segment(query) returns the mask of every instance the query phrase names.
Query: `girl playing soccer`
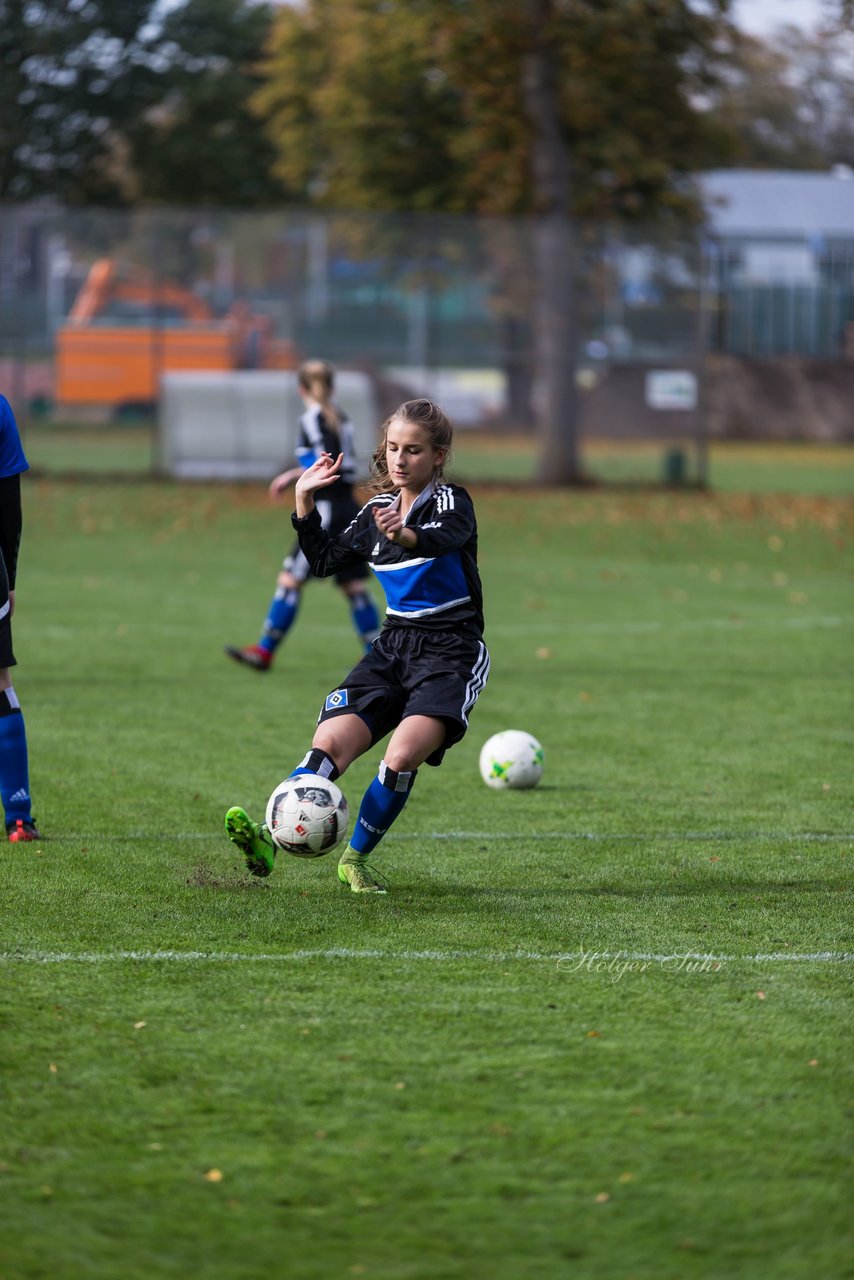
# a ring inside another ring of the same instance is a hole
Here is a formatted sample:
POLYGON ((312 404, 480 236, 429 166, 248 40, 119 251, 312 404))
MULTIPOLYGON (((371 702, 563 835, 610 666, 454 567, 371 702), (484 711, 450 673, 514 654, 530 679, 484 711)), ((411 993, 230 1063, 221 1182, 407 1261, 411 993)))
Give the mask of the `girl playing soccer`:
MULTIPOLYGON (((322 577, 368 560, 386 593, 387 607, 383 630, 358 665, 324 701, 311 749, 290 776, 311 772, 335 781, 361 755, 391 732, 376 776, 363 796, 352 837, 338 864, 338 879, 356 893, 386 891, 368 859, 404 807, 421 764, 439 765, 446 751, 466 734, 469 716, 489 673, 489 655, 483 641, 482 589, 477 566, 477 529, 473 505, 466 490, 443 479, 443 468, 452 443, 453 425, 441 409, 427 399, 404 402, 387 420, 372 465, 376 494, 341 533, 332 536, 322 526, 314 495, 336 482, 344 457, 324 454, 301 475, 296 485, 296 511, 292 518, 302 551, 315 574, 322 577)), ((276 853, 267 826, 252 822, 243 809, 234 806, 225 817, 226 830, 254 875, 270 875, 276 853)))
MULTIPOLYGON (((299 422, 299 442, 296 452, 299 465, 276 476, 270 484, 270 495, 278 497, 312 464, 324 453, 342 456, 342 463, 318 506, 323 526, 334 534, 344 529, 358 512, 358 505, 353 495, 353 485, 358 473, 351 422, 334 400, 334 369, 323 360, 308 360, 298 370, 298 385, 305 408, 299 422)), ((226 646, 225 653, 237 662, 261 672, 270 670, 275 653, 296 619, 302 589, 312 571, 298 544, 285 559, 278 577, 275 591, 257 644, 244 647, 226 646)), ((379 633, 379 619, 375 605, 365 585, 369 576, 364 562, 339 568, 335 573, 336 581, 348 601, 354 627, 366 648, 379 633)))

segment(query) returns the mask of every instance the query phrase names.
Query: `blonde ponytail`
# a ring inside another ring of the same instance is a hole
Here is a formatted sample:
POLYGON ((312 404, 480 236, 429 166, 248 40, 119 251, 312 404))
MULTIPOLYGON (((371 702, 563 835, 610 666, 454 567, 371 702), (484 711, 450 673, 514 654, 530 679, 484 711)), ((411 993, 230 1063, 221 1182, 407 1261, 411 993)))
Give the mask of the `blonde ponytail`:
POLYGON ((336 430, 341 426, 342 416, 333 400, 335 373, 333 366, 329 362, 318 359, 311 359, 302 363, 298 370, 298 384, 302 392, 316 401, 321 407, 325 416, 329 419, 336 430))

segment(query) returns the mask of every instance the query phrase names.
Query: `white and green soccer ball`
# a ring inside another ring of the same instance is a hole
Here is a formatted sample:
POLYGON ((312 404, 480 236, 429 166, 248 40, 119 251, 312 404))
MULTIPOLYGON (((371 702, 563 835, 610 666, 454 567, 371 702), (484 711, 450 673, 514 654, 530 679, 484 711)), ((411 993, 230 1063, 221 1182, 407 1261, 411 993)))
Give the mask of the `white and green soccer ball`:
POLYGON ((315 774, 302 774, 286 779, 275 788, 267 804, 266 820, 273 842, 278 849, 300 858, 313 858, 323 856, 339 844, 346 834, 349 820, 348 804, 341 790, 334 782, 315 774))
POLYGON ((539 741, 527 732, 516 730, 507 730, 498 733, 489 738, 482 748, 479 760, 480 773, 486 785, 496 790, 513 789, 529 789, 535 787, 542 777, 544 764, 544 751, 539 741))

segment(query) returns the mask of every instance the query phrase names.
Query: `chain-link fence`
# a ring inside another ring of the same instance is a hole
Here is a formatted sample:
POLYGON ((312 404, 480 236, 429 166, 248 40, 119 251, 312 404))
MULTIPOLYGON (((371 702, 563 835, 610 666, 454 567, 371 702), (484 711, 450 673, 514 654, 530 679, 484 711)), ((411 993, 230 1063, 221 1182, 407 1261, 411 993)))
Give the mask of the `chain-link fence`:
MULTIPOLYGON (((229 395, 229 377, 264 372, 291 378, 300 359, 317 355, 369 380, 378 416, 412 395, 429 395, 443 404, 459 425, 458 464, 477 474, 510 480, 532 477, 537 469, 536 410, 540 370, 532 317, 535 287, 533 220, 527 219, 160 210, 70 210, 32 205, 0 209, 0 384, 20 417, 32 461, 49 470, 151 471, 165 462, 161 435, 164 376, 208 375, 212 397, 229 395)), ((697 235, 579 226, 573 238, 577 347, 564 353, 575 371, 582 456, 586 470, 619 479, 691 479, 702 472, 704 355, 710 348, 737 355, 748 313, 751 345, 803 341, 801 296, 745 310, 738 280, 697 235)), ((832 308, 820 302, 813 351, 836 356, 851 318, 853 269, 835 277, 832 308)), ((234 416, 235 450, 252 406, 245 399, 234 416)), ((193 437, 205 451, 203 415, 193 437)))

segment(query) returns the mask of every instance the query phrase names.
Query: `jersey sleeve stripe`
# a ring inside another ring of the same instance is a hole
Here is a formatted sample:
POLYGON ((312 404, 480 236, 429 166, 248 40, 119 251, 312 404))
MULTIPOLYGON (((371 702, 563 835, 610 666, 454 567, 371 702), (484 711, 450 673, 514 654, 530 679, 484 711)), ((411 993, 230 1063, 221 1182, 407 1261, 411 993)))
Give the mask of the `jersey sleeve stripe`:
POLYGON ((355 528, 359 523, 364 513, 374 507, 389 505, 395 496, 382 494, 379 498, 374 497, 368 500, 362 507, 350 523, 342 532, 342 536, 348 536, 355 528))

